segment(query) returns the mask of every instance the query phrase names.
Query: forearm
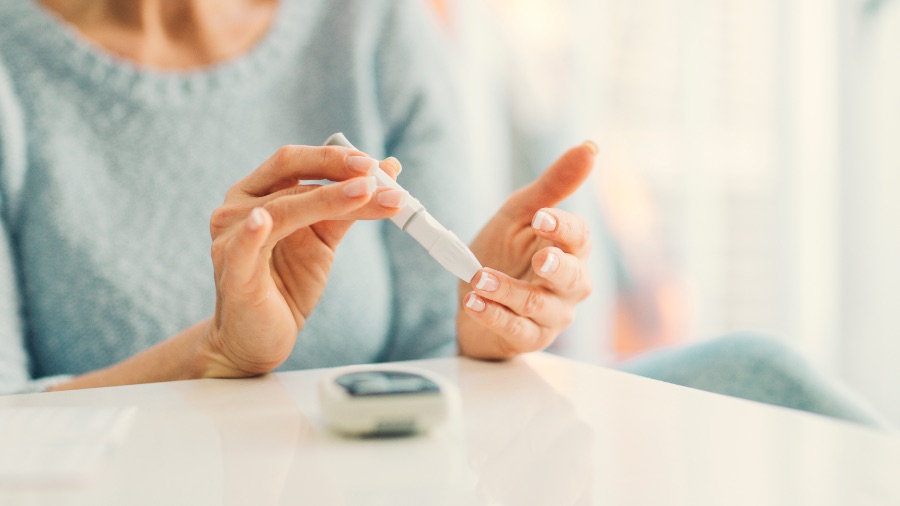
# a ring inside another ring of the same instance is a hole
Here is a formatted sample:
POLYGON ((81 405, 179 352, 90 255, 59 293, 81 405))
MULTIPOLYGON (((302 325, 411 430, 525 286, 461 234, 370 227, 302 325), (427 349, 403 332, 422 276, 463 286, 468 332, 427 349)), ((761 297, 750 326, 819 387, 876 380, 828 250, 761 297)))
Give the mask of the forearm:
POLYGON ((109 386, 195 379, 207 376, 210 364, 210 357, 204 346, 207 332, 210 324, 209 320, 204 320, 188 328, 168 339, 148 349, 114 365, 78 376, 67 382, 50 387, 50 391, 68 390, 109 386))

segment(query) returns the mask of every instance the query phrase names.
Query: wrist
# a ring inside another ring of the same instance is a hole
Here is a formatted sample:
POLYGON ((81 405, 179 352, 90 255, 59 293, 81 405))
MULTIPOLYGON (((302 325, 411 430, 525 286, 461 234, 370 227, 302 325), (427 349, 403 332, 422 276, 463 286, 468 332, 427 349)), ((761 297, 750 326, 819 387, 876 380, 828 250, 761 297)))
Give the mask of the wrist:
POLYGON ((225 378, 238 377, 243 375, 236 374, 222 350, 219 331, 212 317, 203 323, 202 328, 198 336, 197 344, 194 355, 194 369, 198 378, 225 378))
POLYGON ((186 366, 186 368, 194 379, 200 379, 214 377, 211 372, 214 368, 216 357, 213 347, 214 325, 212 317, 198 323, 193 327, 191 332, 193 344, 189 362, 186 366))
POLYGON ((243 362, 236 360, 228 345, 229 339, 217 326, 214 319, 210 318, 205 324, 195 351, 195 367, 199 378, 240 378, 257 376, 268 372, 275 368, 280 363, 269 366, 243 362))

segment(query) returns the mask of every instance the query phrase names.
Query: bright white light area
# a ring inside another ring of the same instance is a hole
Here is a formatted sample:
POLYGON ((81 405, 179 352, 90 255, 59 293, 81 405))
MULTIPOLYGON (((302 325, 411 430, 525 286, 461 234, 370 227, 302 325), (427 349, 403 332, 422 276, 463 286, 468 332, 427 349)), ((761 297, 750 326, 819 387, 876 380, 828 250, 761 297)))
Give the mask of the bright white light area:
MULTIPOLYGON (((900 59, 900 1, 820 0, 456 0, 461 25, 481 28, 464 34, 469 56, 469 97, 478 97, 487 80, 497 79, 470 112, 483 132, 507 125, 503 148, 510 150, 516 171, 534 172, 557 148, 591 137, 600 145, 600 164, 591 195, 603 210, 607 231, 616 241, 633 300, 656 301, 650 313, 684 314, 682 340, 702 339, 738 330, 754 330, 772 334, 791 344, 823 369, 842 376, 900 424, 900 398, 893 387, 900 384, 900 294, 900 59), (653 280, 674 267, 683 281, 684 296, 653 297, 653 280), (501 96, 504 113, 487 114, 501 96)), ((605 326, 579 335, 600 347, 575 346, 576 353, 615 354, 624 349, 616 339, 617 314, 602 318, 605 326)), ((621 304, 621 278, 600 269, 601 304, 621 304)), ((487 154, 500 146, 481 144, 487 154)), ((652 328, 654 321, 639 323, 638 328, 652 328)))

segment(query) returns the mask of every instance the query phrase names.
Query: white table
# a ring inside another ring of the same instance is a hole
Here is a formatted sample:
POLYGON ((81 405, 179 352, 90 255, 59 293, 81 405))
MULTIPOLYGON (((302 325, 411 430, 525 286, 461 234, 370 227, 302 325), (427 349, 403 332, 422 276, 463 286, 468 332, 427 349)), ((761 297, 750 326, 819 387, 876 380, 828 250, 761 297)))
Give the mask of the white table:
POLYGON ((99 477, 85 486, 50 490, 0 489, 0 504, 218 505, 272 504, 451 505, 485 504, 510 505, 628 504, 633 505, 900 505, 900 437, 817 416, 678 387, 548 355, 534 354, 500 364, 461 359, 443 359, 408 363, 443 374, 460 387, 462 411, 458 418, 424 437, 378 440, 347 440, 324 429, 319 413, 316 385, 324 370, 279 373, 248 380, 201 380, 0 398, 1 406, 137 406, 129 435, 99 477))

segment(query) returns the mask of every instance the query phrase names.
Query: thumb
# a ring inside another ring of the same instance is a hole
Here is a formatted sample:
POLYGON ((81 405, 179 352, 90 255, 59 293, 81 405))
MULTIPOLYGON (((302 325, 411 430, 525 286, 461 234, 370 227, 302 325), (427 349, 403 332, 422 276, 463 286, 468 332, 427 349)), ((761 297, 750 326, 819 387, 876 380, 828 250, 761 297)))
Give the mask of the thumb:
POLYGON ((220 283, 224 286, 245 287, 252 285, 252 281, 259 270, 260 265, 264 260, 263 248, 271 232, 273 223, 271 216, 262 206, 253 209, 238 231, 229 241, 225 250, 225 262, 220 283))
POLYGON ((526 215, 530 217, 538 209, 546 207, 553 207, 576 191, 591 173, 598 150, 596 144, 588 140, 581 145, 571 148, 547 169, 534 181, 515 192, 510 198, 505 205, 506 210, 516 215, 526 215))

